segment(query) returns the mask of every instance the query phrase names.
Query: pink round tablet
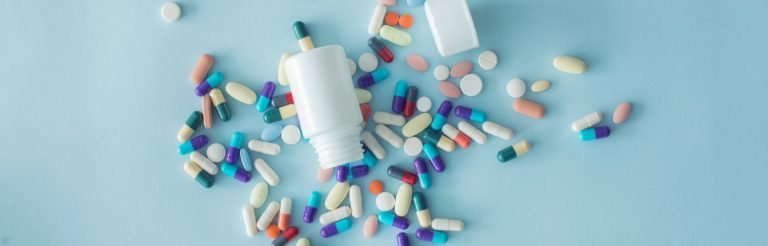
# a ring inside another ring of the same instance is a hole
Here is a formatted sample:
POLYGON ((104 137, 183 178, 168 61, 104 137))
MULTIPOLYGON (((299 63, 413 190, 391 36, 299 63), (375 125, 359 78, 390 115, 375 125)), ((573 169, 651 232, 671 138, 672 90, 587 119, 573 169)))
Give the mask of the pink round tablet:
POLYGON ((443 81, 439 82, 438 87, 439 91, 445 96, 449 98, 455 99, 460 97, 461 93, 459 88, 454 84, 450 82, 446 81, 443 81))
POLYGON ((463 61, 458 63, 453 66, 452 67, 450 71, 450 76, 456 78, 460 78, 468 74, 472 71, 473 66, 472 62, 468 61, 463 61))
POLYGON ((372 238, 375 233, 377 232, 378 226, 378 220, 376 215, 370 215, 366 220, 364 223, 363 232, 364 238, 368 239, 372 238))
POLYGON ((323 169, 325 168, 319 167, 318 166, 317 176, 317 180, 319 183, 323 183, 329 180, 332 175, 333 172, 333 168, 323 169))
POLYGON ((423 72, 427 70, 428 66, 428 64, 426 60, 421 56, 417 54, 410 54, 406 56, 406 63, 413 69, 417 71, 423 72))
POLYGON ((630 103, 629 102, 625 102, 620 104, 615 108, 613 115, 613 122, 616 124, 620 124, 624 122, 628 117, 632 109, 632 107, 630 103))
POLYGON ((378 0, 379 3, 383 5, 389 6, 393 6, 396 5, 397 0, 378 0))
POLYGON ((213 64, 214 60, 213 57, 208 54, 202 54, 197 61, 190 75, 190 81, 196 84, 200 84, 205 78, 213 64))

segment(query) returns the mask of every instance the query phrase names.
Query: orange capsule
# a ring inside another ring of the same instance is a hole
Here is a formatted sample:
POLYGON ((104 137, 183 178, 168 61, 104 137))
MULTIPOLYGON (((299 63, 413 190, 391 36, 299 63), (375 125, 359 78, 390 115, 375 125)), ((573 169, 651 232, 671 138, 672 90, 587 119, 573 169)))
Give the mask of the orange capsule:
POLYGON ((396 12, 390 11, 385 14, 385 15, 384 21, 386 25, 394 26, 398 24, 400 18, 396 12))
POLYGON ((412 26, 413 20, 412 16, 408 14, 404 14, 399 17, 398 25, 399 24, 402 28, 406 29, 410 28, 412 26))
POLYGON ((373 194, 373 195, 377 195, 383 191, 383 183, 379 180, 371 180, 373 181, 369 182, 368 187, 369 192, 373 194))

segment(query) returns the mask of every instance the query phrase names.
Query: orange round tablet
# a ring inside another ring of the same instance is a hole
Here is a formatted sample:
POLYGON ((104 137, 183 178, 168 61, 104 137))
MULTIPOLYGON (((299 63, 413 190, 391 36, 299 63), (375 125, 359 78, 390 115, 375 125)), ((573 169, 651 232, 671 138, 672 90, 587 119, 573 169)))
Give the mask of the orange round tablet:
POLYGON ((368 185, 368 189, 370 193, 374 194, 372 195, 377 195, 383 191, 383 183, 379 180, 372 180, 368 185))
POLYGON ((410 28, 413 22, 412 16, 408 14, 404 14, 399 17, 399 24, 402 28, 406 29, 410 28))
POLYGON ((274 239, 278 237, 280 233, 280 231, 278 225, 274 224, 270 224, 267 228, 265 232, 267 237, 271 239, 274 239))
POLYGON ((400 18, 396 12, 390 11, 385 14, 385 15, 384 21, 386 25, 394 26, 398 24, 400 18))

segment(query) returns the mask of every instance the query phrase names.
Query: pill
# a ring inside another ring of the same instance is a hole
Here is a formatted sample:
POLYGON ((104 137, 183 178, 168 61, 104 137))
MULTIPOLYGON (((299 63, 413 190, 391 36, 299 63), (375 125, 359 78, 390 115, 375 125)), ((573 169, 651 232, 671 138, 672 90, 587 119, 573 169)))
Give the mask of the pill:
POLYGON ((301 138, 301 134, 300 130, 297 126, 293 125, 286 125, 282 130, 281 134, 281 138, 286 144, 291 145, 298 143, 301 138))
POLYGON ((376 233, 378 229, 378 221, 377 216, 373 215, 371 215, 365 220, 363 228, 363 234, 366 239, 371 239, 376 233))
POLYGON ((444 100, 441 104, 437 111, 437 115, 436 113, 430 125, 433 130, 441 130, 442 127, 445 123, 453 107, 453 106, 452 102, 448 100, 444 100))
POLYGON ((225 161, 228 163, 234 163, 238 160, 239 156, 239 151, 242 147, 242 143, 244 137, 242 133, 238 131, 235 131, 232 136, 229 147, 227 148, 225 161))
POLYGON ((372 99, 372 94, 368 90, 356 88, 355 90, 358 101, 361 104, 367 103, 371 101, 372 99))
POLYGON ((413 19, 411 15, 407 14, 404 14, 400 16, 398 20, 398 25, 403 28, 406 29, 410 28, 411 27, 413 23, 413 19))
POLYGON ((291 199, 287 197, 283 197, 280 202, 280 207, 278 219, 278 225, 279 229, 283 231, 287 230, 290 226, 291 211, 292 203, 291 199))
POLYGON ((420 228, 416 230, 416 238, 423 241, 428 241, 434 243, 442 244, 447 242, 447 234, 443 232, 439 231, 435 231, 428 229, 422 228, 420 228))
POLYGON ((473 121, 482 123, 486 121, 486 116, 484 112, 471 108, 464 106, 459 105, 455 107, 454 114, 460 118, 473 121))
POLYGON ((475 142, 479 144, 484 144, 487 140, 487 136, 481 131, 475 127, 470 123, 465 121, 460 121, 458 124, 458 129, 462 132, 463 132, 468 136, 475 142))
POLYGON ((423 147, 423 151, 429 160, 434 170, 439 173, 439 172, 443 172, 445 169, 445 165, 443 161, 435 147, 430 143, 424 143, 423 147))
POLYGON ((282 130, 282 126, 280 124, 276 123, 272 123, 272 124, 267 125, 267 127, 262 131, 260 136, 263 141, 271 142, 279 138, 282 130))
POLYGON ((455 143, 447 137, 443 135, 439 132, 429 128, 424 130, 421 135, 421 137, 426 143, 430 143, 435 145, 441 149, 447 152, 452 152, 455 148, 455 143))
POLYGON ((225 85, 225 90, 229 96, 242 103, 246 104, 251 105, 255 103, 257 99, 256 93, 251 90, 251 89, 240 83, 234 82, 228 82, 226 86, 225 85))
POLYGON ((406 62, 409 67, 417 71, 422 72, 426 71, 428 68, 428 64, 424 57, 421 56, 417 54, 410 54, 406 56, 406 62))
POLYGON ((319 167, 316 176, 317 180, 319 183, 323 183, 329 180, 333 173, 333 169, 331 168, 326 169, 321 167, 319 167))
POLYGON ((407 184, 401 184, 395 197, 395 214, 399 216, 406 216, 410 208, 413 191, 411 186, 407 184))
POLYGON ((287 119, 296 116, 297 112, 294 103, 289 105, 283 106, 279 108, 273 108, 268 110, 264 113, 263 118, 266 123, 272 123, 287 119))
POLYGON ((451 219, 437 218, 433 218, 431 224, 432 229, 440 231, 461 231, 464 229, 464 225, 463 221, 459 220, 451 219))
POLYGON ((266 199, 268 195, 268 187, 266 183, 262 181, 263 182, 259 182, 251 189, 249 204, 254 208, 258 208, 262 206, 266 200, 266 199))
POLYGON ((416 7, 420 6, 424 4, 425 0, 407 0, 407 5, 411 7, 416 7))
POLYGON ((481 78, 477 75, 475 74, 468 74, 463 77, 462 78, 460 82, 460 88, 462 92, 463 93, 468 96, 475 96, 479 94, 482 90, 483 88, 483 82, 481 78))
POLYGON ((210 91, 210 95, 211 99, 213 105, 216 110, 220 120, 224 121, 228 121, 231 117, 230 109, 229 108, 225 98, 221 92, 218 88, 215 88, 210 91))
POLYGON ((520 98, 516 98, 513 103, 513 110, 523 115, 536 119, 541 119, 544 114, 544 107, 541 105, 532 101, 520 98))
POLYGON ((327 212, 321 215, 320 214, 319 220, 322 225, 326 225, 347 218, 351 215, 351 210, 349 206, 343 206, 336 209, 327 212))
POLYGON ((436 80, 441 81, 442 81, 446 80, 449 76, 449 69, 446 65, 442 64, 438 64, 433 70, 433 74, 436 80))
POLYGON ((403 126, 405 123, 405 117, 401 115, 391 114, 393 113, 381 112, 380 111, 374 113, 373 118, 375 123, 380 124, 396 126, 403 126))
POLYGON ((412 38, 410 34, 391 26, 382 26, 379 32, 379 36, 383 39, 400 46, 409 46, 412 42, 412 38))
POLYGON ((403 80, 399 80, 396 85, 394 90, 392 103, 391 106, 391 111, 398 114, 402 113, 405 107, 405 98, 408 88, 407 82, 403 80))
POLYGON ((405 232, 401 232, 397 234, 396 238, 397 246, 408 246, 410 245, 409 242, 407 235, 405 232))
POLYGON ((400 229, 405 230, 409 227, 409 223, 408 219, 404 217, 398 216, 390 212, 379 212, 377 216, 379 221, 380 222, 400 229))
POLYGON ((350 173, 348 177, 348 181, 349 180, 366 176, 369 172, 369 166, 366 164, 362 164, 360 165, 356 165, 351 167, 350 169, 350 173))
POLYGON ((482 131, 486 133, 497 137, 505 140, 509 140, 513 137, 513 133, 514 134, 512 130, 508 128, 491 121, 487 121, 482 124, 482 131))
POLYGON ((366 124, 370 116, 372 110, 371 106, 367 103, 364 103, 359 105, 363 120, 362 124, 362 128, 365 128, 365 124, 366 124))
POLYGON ((373 36, 379 33, 379 30, 384 20, 386 12, 386 8, 384 5, 380 4, 375 7, 371 19, 369 23, 368 30, 369 35, 373 36))
POLYGON ((281 150, 281 149, 280 145, 268 142, 261 141, 257 140, 253 139, 255 140, 250 140, 248 143, 248 149, 261 153, 269 155, 276 155, 280 154, 281 150))
POLYGON ((239 168, 233 164, 227 163, 223 163, 220 167, 221 171, 226 175, 234 178, 239 181, 246 183, 251 179, 251 174, 243 169, 239 168))
POLYGON ((597 126, 599 127, 595 127, 582 130, 579 132, 579 136, 582 141, 588 141, 602 138, 607 137, 610 135, 610 130, 608 127, 602 126, 597 126))
POLYGON ((296 21, 292 26, 294 34, 299 44, 302 51, 302 52, 307 51, 314 48, 314 45, 310 36, 303 22, 299 21, 296 21))
POLYGON ((365 74, 358 78, 357 82, 359 87, 362 88, 366 88, 370 86, 380 82, 386 79, 389 75, 389 70, 386 70, 388 69, 382 67, 372 72, 368 73, 365 74))
POLYGON ((531 86, 531 91, 537 93, 545 91, 550 87, 550 82, 547 80, 537 80, 539 81, 535 81, 531 86))
POLYGON ((395 198, 391 193, 387 192, 382 192, 377 195, 376 200, 376 206, 379 210, 384 211, 388 211, 394 208, 395 200, 395 198))
POLYGON ((339 183, 336 183, 333 187, 329 192, 327 196, 325 201, 325 205, 326 209, 331 210, 338 208, 343 201, 347 195, 350 186, 348 182, 343 182, 339 183))
POLYGON ((329 224, 321 228, 321 235, 323 238, 327 238, 338 234, 346 231, 350 229, 352 223, 350 218, 348 218, 336 222, 332 224, 329 224))
POLYGON ((432 116, 428 113, 422 113, 417 116, 409 120, 402 128, 402 132, 405 137, 410 137, 415 136, 423 131, 429 126, 432 121, 432 116))
POLYGON ((214 88, 215 88, 223 81, 224 77, 222 73, 220 72, 214 72, 214 73, 210 75, 202 82, 196 86, 195 90, 195 94, 198 96, 203 96, 209 92, 214 88))
POLYGON ((506 85, 506 93, 511 97, 515 98, 519 98, 523 96, 525 94, 526 90, 526 85, 525 83, 522 79, 516 78, 513 79, 508 81, 506 85))
POLYGON ((390 51, 386 45, 377 38, 375 37, 371 37, 368 42, 369 47, 376 53, 378 57, 382 59, 385 63, 389 63, 393 61, 394 57, 392 52, 390 51))
MULTIPOLYGON (((416 102, 418 95, 418 88, 414 86, 409 86, 406 93, 405 100, 405 106, 403 110, 403 116, 408 117, 412 116, 414 112, 414 110, 416 106, 416 102)), ((431 121, 431 116, 430 119, 431 121)))
POLYGON ((369 192, 374 195, 377 195, 383 191, 383 183, 379 180, 373 180, 369 182, 368 187, 369 192))
POLYGON ((347 164, 343 164, 339 166, 335 167, 335 176, 337 181, 339 182, 343 182, 347 181, 349 173, 350 165, 348 162, 347 164))
POLYGON ((357 66, 354 60, 347 58, 347 62, 350 73, 351 76, 355 74, 357 70, 357 66))
POLYGON ((247 236, 252 237, 258 232, 258 229, 256 225, 256 221, 255 214, 253 209, 254 208, 247 204, 242 207, 242 214, 244 222, 246 232, 247 236))
POLYGON ((196 151, 192 151, 190 155, 190 160, 197 164, 197 165, 211 175, 216 175, 218 172, 218 166, 215 164, 210 160, 200 153, 196 151))
POLYGON ((628 118, 630 113, 632 109, 632 105, 628 102, 623 102, 616 107, 613 114, 613 123, 617 124, 621 124, 622 123, 628 118))
POLYGON ((272 242, 272 246, 283 246, 285 245, 296 236, 298 235, 299 231, 298 227, 292 226, 284 230, 282 234, 272 242))
POLYGON ((446 81, 442 81, 438 83, 438 90, 440 91, 443 96, 453 99, 459 98, 461 96, 461 92, 459 88, 454 84, 451 82, 446 81))
POLYGON ((279 211, 279 203, 275 201, 272 201, 262 213, 259 217, 257 221, 257 228, 260 230, 266 230, 268 225, 271 223, 279 211))
POLYGON ((254 162, 254 167, 256 170, 262 177, 270 186, 274 186, 278 185, 280 180, 279 177, 274 171, 263 159, 259 158, 257 158, 254 162))
POLYGON ((363 52, 358 59, 358 63, 360 70, 366 73, 374 71, 378 66, 378 58, 373 54, 369 52, 363 52))
POLYGON ((444 135, 452 140, 457 144, 463 148, 467 148, 470 144, 471 142, 469 137, 464 133, 460 131, 455 127, 452 125, 448 124, 444 124, 442 128, 442 131, 444 135))
POLYGON ((190 74, 190 81, 196 85, 200 84, 205 78, 213 64, 214 60, 213 56, 206 54, 202 54, 198 59, 195 64, 190 74))
POLYGON ((206 150, 206 155, 208 159, 216 163, 223 161, 225 157, 226 153, 225 147, 221 144, 217 143, 212 143, 214 144, 209 145, 206 150))
POLYGON ((418 157, 414 159, 413 164, 417 174, 420 185, 423 189, 428 189, 431 185, 431 179, 429 175, 425 160, 421 157, 418 157))
POLYGON ((574 132, 578 132, 585 129, 589 128, 601 122, 603 118, 602 114, 598 112, 594 112, 587 115, 572 122, 571 127, 574 132))
POLYGON ((409 156, 417 156, 422 150, 422 141, 418 138, 414 137, 410 137, 405 140, 404 145, 404 149, 405 153, 409 156))
POLYGON ((558 70, 562 72, 574 74, 581 74, 585 72, 586 66, 585 62, 577 58, 569 56, 556 56, 553 60, 553 66, 558 70))
POLYGON ((300 238, 297 242, 295 246, 310 246, 310 241, 306 238, 300 238))
POLYGON ((387 172, 389 176, 405 183, 411 185, 415 184, 417 178, 416 174, 413 173, 405 170, 397 166, 392 165, 388 167, 387 172))
POLYGON ((462 61, 455 64, 454 64, 450 70, 450 76, 454 78, 460 78, 468 74, 472 71, 473 66, 472 62, 468 61, 462 61))
POLYGON ((272 101, 272 106, 276 108, 277 108, 288 105, 294 104, 294 102, 293 97, 291 92, 286 92, 288 93, 280 94, 282 95, 273 96, 272 101))
POLYGON ((305 208, 303 216, 303 221, 308 224, 313 222, 318 209, 319 208, 321 196, 319 192, 315 191, 313 191, 310 195, 307 205, 305 208))
POLYGON ((423 96, 422 95, 416 102, 416 107, 418 111, 423 112, 427 112, 431 109, 432 103, 431 99, 429 97, 423 96))
POLYGON ((394 6, 396 4, 397 0, 378 0, 378 3, 388 6, 394 6))
POLYGON ((288 78, 284 66, 285 61, 291 56, 291 53, 282 53, 278 66, 278 74, 277 76, 279 85, 288 86, 289 84, 288 78))
POLYGON ((211 128, 213 123, 212 107, 212 103, 211 98, 209 95, 205 95, 202 99, 202 106, 201 104, 203 119, 203 124, 205 128, 211 128))
POLYGON ((375 126, 375 131, 377 135, 383 139, 388 143, 394 147, 397 148, 402 148, 404 143, 404 140, 398 135, 385 125, 381 124, 377 124, 376 128, 375 126))
POLYGON ((530 147, 529 141, 523 140, 519 142, 499 151, 497 155, 497 159, 501 162, 505 162, 525 154, 529 151, 530 147))
POLYGON ((496 66, 498 62, 498 58, 495 52, 494 52, 490 50, 486 50, 481 53, 478 58, 478 63, 481 68, 485 70, 493 70, 496 66))
POLYGON ((277 238, 280 233, 280 230, 278 226, 279 225, 271 224, 266 228, 265 233, 266 237, 270 239, 274 239, 277 238))
POLYGON ((208 140, 207 136, 203 135, 199 135, 199 136, 194 137, 184 142, 178 146, 178 150, 180 155, 185 155, 190 153, 203 147, 208 144, 208 140))
POLYGON ((206 172, 202 170, 200 166, 198 166, 195 162, 191 161, 187 161, 184 166, 184 170, 188 175, 196 180, 199 184, 205 188, 210 188, 214 182, 213 177, 206 172))
POLYGON ((392 11, 389 11, 385 13, 384 22, 387 25, 393 26, 397 24, 399 20, 399 16, 397 13, 392 11))
POLYGON ((176 3, 172 2, 167 2, 162 5, 161 10, 161 15, 163 19, 167 22, 173 22, 179 19, 179 18, 181 14, 181 10, 180 6, 176 3))
MULTIPOLYGON (((363 210, 362 203, 362 193, 360 187, 357 185, 351 185, 350 187, 349 196, 351 213, 354 218, 358 218, 363 215, 362 214, 363 210)), ((362 166, 366 168, 368 167, 366 166, 362 166)))
POLYGON ((413 202, 416 212, 418 222, 421 227, 425 228, 430 227, 432 222, 431 215, 427 206, 427 204, 423 195, 420 191, 413 194, 413 202))
POLYGON ((275 90, 275 86, 274 82, 270 81, 267 81, 263 86, 259 96, 256 102, 256 107, 258 112, 264 112, 269 106, 273 95, 275 90))
POLYGON ((252 163, 251 159, 250 154, 247 149, 243 148, 241 150, 240 148, 240 153, 239 155, 241 160, 241 164, 242 164, 244 170, 248 172, 252 171, 253 167, 249 164, 252 163))
MULTIPOLYGON (((377 159, 382 160, 386 155, 386 151, 383 147, 370 132, 366 131, 361 134, 362 143, 363 142, 377 159)), ((374 122, 375 120, 375 113, 374 115, 374 122)))

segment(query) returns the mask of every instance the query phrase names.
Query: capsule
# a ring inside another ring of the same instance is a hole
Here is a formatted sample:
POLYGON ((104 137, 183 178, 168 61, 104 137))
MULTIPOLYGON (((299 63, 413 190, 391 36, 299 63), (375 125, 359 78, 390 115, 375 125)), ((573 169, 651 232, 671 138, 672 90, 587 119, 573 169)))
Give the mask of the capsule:
POLYGON ((385 62, 388 63, 392 62, 394 58, 393 54, 386 46, 382 41, 375 37, 371 37, 368 41, 369 46, 377 55, 380 58, 385 62))
POLYGON ((408 246, 410 245, 409 242, 407 235, 405 232, 401 232, 396 235, 397 246, 408 246))
POLYGON ((240 131, 235 131, 232 136, 229 147, 227 148, 225 161, 228 163, 232 164, 236 162, 239 157, 239 153, 242 146, 243 139, 243 135, 240 131))
POLYGON ((506 148, 499 151, 497 155, 497 159, 501 162, 505 162, 515 158, 519 156, 523 155, 529 151, 530 147, 529 141, 523 140, 511 146, 506 148))
POLYGON ((413 202, 416 212, 417 218, 421 227, 425 228, 431 226, 432 221, 430 213, 425 200, 423 194, 419 192, 413 193, 413 202))
POLYGON ((356 185, 352 185, 350 186, 349 195, 350 207, 351 211, 351 215, 355 218, 359 218, 362 214, 362 197, 361 190, 360 186, 356 185))
POLYGON ((270 186, 274 186, 278 185, 280 180, 279 177, 274 171, 263 159, 259 158, 254 161, 253 165, 256 170, 270 186))
POLYGON ((417 87, 413 86, 409 86, 406 93, 405 102, 405 107, 403 111, 403 115, 406 117, 409 117, 413 115, 416 104, 418 97, 419 92, 417 87))
POLYGON ((399 167, 392 165, 388 168, 387 172, 389 176, 411 185, 415 184, 417 178, 416 174, 414 174, 399 167))
POLYGON ((214 73, 210 75, 201 83, 195 88, 195 93, 196 95, 201 97, 210 92, 214 88, 218 86, 224 79, 223 73, 219 72, 214 72, 214 73))
POLYGON ((439 153, 433 145, 429 143, 424 143, 423 147, 422 149, 425 154, 429 160, 436 172, 443 172, 445 168, 445 165, 442 159, 439 154, 439 153))
POLYGON ((381 67, 369 73, 367 73, 358 78, 357 83, 359 88, 366 88, 382 81, 388 78, 389 76, 389 70, 385 68, 381 67))
POLYGON ((253 166, 250 164, 252 163, 251 159, 250 154, 247 149, 243 148, 240 149, 240 154, 239 154, 243 168, 245 171, 249 172, 253 170, 253 166))
POLYGON ((303 52, 306 51, 313 49, 314 47, 312 40, 303 22, 299 21, 297 21, 293 23, 293 31, 298 42, 303 52))
POLYGON ((246 183, 251 179, 251 174, 243 169, 241 169, 234 165, 229 163, 223 163, 220 168, 223 173, 240 181, 246 183))
POLYGON ((283 94, 275 96, 272 97, 271 103, 273 107, 278 108, 284 106, 289 105, 294 103, 293 97, 291 92, 288 92, 283 94))
POLYGON ((323 238, 327 238, 349 230, 351 227, 352 222, 350 218, 346 218, 346 219, 341 220, 331 224, 329 224, 321 228, 321 235, 323 238))
POLYGON ((369 150, 367 146, 364 145, 363 160, 363 161, 369 168, 369 172, 377 163, 378 159, 372 154, 371 150, 369 150))
POLYGON ((347 181, 350 167, 350 164, 348 163, 346 164, 345 164, 335 167, 336 170, 335 173, 336 180, 339 182, 343 182, 347 181))
POLYGON ((409 226, 409 222, 407 218, 405 217, 400 217, 391 212, 379 212, 377 217, 378 217, 379 222, 390 225, 397 228, 404 230, 406 230, 409 226))
POLYGON ((273 143, 262 141, 257 140, 253 139, 255 140, 250 140, 248 143, 248 149, 261 153, 269 155, 276 155, 280 154, 281 150, 281 149, 280 145, 273 143))
POLYGON ((291 105, 284 106, 279 108, 273 108, 269 110, 268 110, 264 113, 263 118, 266 123, 272 123, 286 119, 292 117, 296 115, 296 111, 295 107, 292 103, 291 105))
POLYGON ((191 161, 187 161, 184 166, 184 169, 187 174, 195 179, 199 184, 205 188, 210 188, 213 184, 214 181, 211 175, 201 169, 195 162, 191 161))
POLYGON ((582 141, 588 141, 602 138, 607 137, 610 135, 610 129, 607 127, 603 126, 599 126, 597 127, 591 128, 579 131, 579 136, 582 141))
POLYGON ((281 230, 285 231, 285 230, 289 229, 290 224, 291 212, 292 203, 291 199, 287 197, 283 197, 281 200, 280 204, 280 208, 278 218, 278 226, 281 230))
POLYGON ((205 156, 199 152, 197 151, 192 151, 189 157, 191 161, 195 163, 201 168, 211 175, 216 175, 218 172, 218 166, 205 156))
POLYGON ((453 107, 453 106, 452 102, 448 100, 444 100, 441 104, 437 111, 437 114, 434 115, 432 120, 431 127, 433 130, 437 131, 441 130, 447 119, 453 107))
POLYGON ((276 215, 278 214, 279 210, 279 203, 275 201, 273 201, 269 203, 269 204, 262 213, 259 217, 257 221, 257 228, 262 231, 267 229, 267 228, 271 223, 276 215))
POLYGON ((308 224, 313 222, 314 220, 320 204, 321 196, 319 192, 315 191, 313 191, 310 196, 308 200, 307 206, 305 208, 303 217, 303 221, 308 224))
POLYGON ((417 157, 413 162, 413 164, 416 170, 418 177, 419 182, 421 187, 425 189, 429 188, 431 185, 431 179, 429 175, 425 160, 421 157, 417 157))
POLYGON ((399 114, 402 113, 405 107, 405 98, 408 88, 407 84, 405 80, 399 80, 396 85, 394 91, 393 99, 391 107, 392 112, 399 114))
POLYGON ((207 136, 203 135, 199 135, 199 136, 194 137, 179 145, 178 149, 180 155, 185 155, 190 153, 195 150, 199 149, 208 144, 208 140, 207 136))
POLYGON ((350 168, 350 172, 351 178, 358 178, 366 176, 369 173, 370 169, 368 165, 357 165, 350 168))
POLYGON ((326 212, 319 216, 319 222, 324 225, 328 224, 347 218, 352 215, 351 214, 351 208, 348 206, 343 206, 336 209, 326 212))
POLYGON ((198 111, 193 111, 177 133, 177 141, 182 142, 187 141, 199 126, 202 121, 203 117, 202 113, 198 111))
POLYGON ((299 232, 298 228, 294 226, 289 227, 291 228, 284 229, 284 232, 279 237, 272 241, 272 246, 283 246, 287 244, 287 242, 288 242, 297 236, 299 232))
POLYGON ((403 126, 405 123, 405 116, 384 112, 378 111, 380 112, 375 112, 373 116, 374 122, 380 124, 396 126, 403 126))
POLYGON ((269 81, 263 85, 262 89, 258 98, 256 102, 256 107, 258 112, 264 112, 269 106, 273 95, 275 90, 275 86, 274 82, 270 81, 269 81))
POLYGON ((456 106, 455 110, 454 111, 456 116, 460 117, 460 118, 482 123, 486 121, 486 116, 484 112, 478 110, 463 106, 456 106))
POLYGON ((447 234, 444 232, 439 231, 435 231, 428 229, 420 228, 416 230, 416 238, 420 240, 427 241, 434 243, 442 244, 447 242, 447 234))
POLYGON ((464 133, 458 130, 457 128, 450 124, 444 124, 442 128, 442 130, 443 134, 452 140, 462 148, 466 148, 470 145, 471 141, 469 137, 464 133))
POLYGON ((366 131, 364 131, 361 135, 361 139, 363 143, 378 160, 382 160, 386 155, 386 151, 382 145, 379 142, 370 132, 366 131))
POLYGON ((219 116, 220 120, 224 121, 228 121, 231 117, 230 109, 229 108, 225 98, 222 93, 218 88, 216 88, 212 90, 211 89, 210 96, 213 104, 219 116))
POLYGON ((452 152, 455 148, 455 143, 449 138, 445 136, 439 132, 430 128, 428 128, 423 131, 421 136, 424 142, 434 144, 439 148, 447 152, 452 152))
POLYGON ((440 231, 462 231, 464 227, 464 225, 463 221, 454 219, 437 218, 433 218, 432 221, 431 225, 432 229, 440 231))
POLYGON ((573 131, 576 132, 592 127, 596 125, 602 121, 603 117, 601 113, 597 112, 593 112, 573 122, 572 122, 571 126, 573 131))

